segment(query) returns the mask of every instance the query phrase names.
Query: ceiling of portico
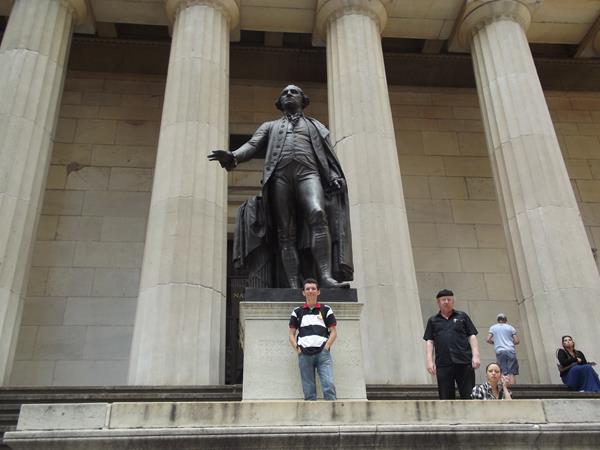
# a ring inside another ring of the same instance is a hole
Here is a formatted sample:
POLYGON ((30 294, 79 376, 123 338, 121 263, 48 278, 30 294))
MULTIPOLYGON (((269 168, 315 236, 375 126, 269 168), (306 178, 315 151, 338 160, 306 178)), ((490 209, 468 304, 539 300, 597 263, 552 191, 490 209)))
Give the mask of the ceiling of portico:
MULTIPOLYGON (((446 40, 450 35, 464 0, 392 0, 387 26, 383 32, 383 37, 434 40, 446 40)), ((534 13, 532 23, 528 31, 529 40, 534 43, 579 44, 585 37, 600 15, 600 0, 544 0, 542 4, 534 13)), ((240 0, 240 29, 245 30, 281 32, 312 33, 314 25, 317 0, 240 0)), ((164 6, 164 0, 88 0, 96 22, 107 23, 153 25, 169 25, 164 6)), ((11 0, 0 0, 0 14, 9 15, 11 0)), ((79 29, 84 33, 91 29, 79 29)))

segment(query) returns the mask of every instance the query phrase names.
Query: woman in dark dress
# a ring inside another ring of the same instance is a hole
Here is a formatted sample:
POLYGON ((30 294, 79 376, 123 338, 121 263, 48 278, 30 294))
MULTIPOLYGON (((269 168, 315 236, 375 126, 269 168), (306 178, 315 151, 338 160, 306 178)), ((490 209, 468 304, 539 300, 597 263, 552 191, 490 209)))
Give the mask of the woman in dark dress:
POLYGON ((557 357, 559 364, 560 375, 563 382, 572 390, 583 392, 600 392, 600 379, 592 366, 596 363, 588 363, 584 354, 580 351, 575 349, 575 345, 571 336, 566 335, 562 337, 562 348, 557 350, 557 357))

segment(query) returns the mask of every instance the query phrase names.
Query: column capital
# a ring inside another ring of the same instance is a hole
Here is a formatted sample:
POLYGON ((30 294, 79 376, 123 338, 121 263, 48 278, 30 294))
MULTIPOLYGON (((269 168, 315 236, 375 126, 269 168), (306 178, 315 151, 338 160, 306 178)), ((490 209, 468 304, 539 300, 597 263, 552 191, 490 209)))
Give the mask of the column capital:
POLYGON ((75 24, 81 24, 87 20, 88 20, 90 12, 91 11, 88 5, 88 0, 60 0, 71 12, 73 16, 75 24))
POLYGON ((600 57, 600 17, 599 15, 595 22, 588 32, 585 38, 581 42, 577 51, 575 55, 576 58, 589 58, 600 57))
MULTIPOLYGON (((88 0, 57 0, 72 12, 73 17, 76 24, 80 24, 87 20, 91 11, 88 5, 88 0)), ((15 0, 9 0, 8 2, 11 8, 14 4, 15 0)))
POLYGON ((179 12, 184 9, 191 6, 200 5, 208 6, 219 10, 224 14, 229 24, 230 29, 232 29, 238 24, 239 18, 239 0, 164 0, 167 15, 172 24, 174 23, 179 12))
POLYGON ((317 43, 324 42, 326 35, 327 25, 333 20, 347 14, 360 14, 367 15, 375 20, 381 33, 385 26, 388 18, 388 13, 387 9, 391 6, 392 0, 319 0, 317 6, 313 42, 317 43))
POLYGON ((519 23, 524 30, 527 30, 530 24, 532 11, 541 5, 544 0, 465 0, 463 7, 456 21, 453 31, 449 40, 449 50, 452 52, 464 52, 469 51, 473 34, 483 27, 487 24, 499 20, 504 20, 509 19, 519 23))

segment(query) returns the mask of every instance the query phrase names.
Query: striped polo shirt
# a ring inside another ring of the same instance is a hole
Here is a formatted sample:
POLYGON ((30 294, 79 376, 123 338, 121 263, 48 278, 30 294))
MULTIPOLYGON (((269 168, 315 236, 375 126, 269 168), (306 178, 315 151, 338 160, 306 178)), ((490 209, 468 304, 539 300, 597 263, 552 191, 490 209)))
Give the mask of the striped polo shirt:
POLYGON ((329 328, 336 326, 336 319, 331 308, 327 305, 317 303, 312 310, 306 303, 299 307, 295 308, 292 312, 289 323, 290 328, 298 329, 297 342, 303 354, 311 355, 318 354, 323 348, 329 337, 329 328))

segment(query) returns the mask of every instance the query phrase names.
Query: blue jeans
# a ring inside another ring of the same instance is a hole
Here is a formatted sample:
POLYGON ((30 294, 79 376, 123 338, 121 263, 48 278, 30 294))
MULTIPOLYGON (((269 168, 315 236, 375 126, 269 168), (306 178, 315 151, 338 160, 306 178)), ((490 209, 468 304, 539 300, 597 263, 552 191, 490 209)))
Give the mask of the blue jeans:
POLYGON ((330 351, 324 348, 320 353, 313 355, 306 355, 302 353, 298 355, 299 365, 302 384, 305 400, 316 400, 316 392, 315 369, 317 370, 323 392, 323 396, 325 400, 336 400, 336 391, 333 378, 333 363, 330 351))

